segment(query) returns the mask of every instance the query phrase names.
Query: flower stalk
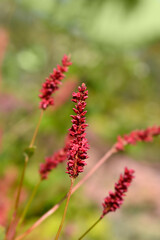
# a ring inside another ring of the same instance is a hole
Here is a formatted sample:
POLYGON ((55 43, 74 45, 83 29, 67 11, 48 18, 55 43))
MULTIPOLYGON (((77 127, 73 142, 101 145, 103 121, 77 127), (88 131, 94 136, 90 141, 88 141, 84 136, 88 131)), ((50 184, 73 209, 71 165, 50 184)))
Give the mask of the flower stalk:
POLYGON ((100 217, 87 231, 79 238, 77 239, 79 240, 83 239, 97 224, 103 219, 100 217))
POLYGON ((58 240, 63 226, 65 219, 66 215, 69 202, 72 192, 72 190, 74 182, 75 179, 73 178, 71 178, 71 184, 67 197, 67 199, 64 212, 63 215, 60 226, 59 227, 58 231, 56 235, 55 240, 58 240))
POLYGON ((30 206, 36 194, 38 189, 41 182, 41 178, 35 186, 29 199, 23 211, 18 224, 18 228, 17 231, 19 229, 24 220, 30 206))
POLYGON ((32 148, 33 147, 37 136, 41 121, 42 121, 43 115, 43 111, 41 111, 39 119, 36 127, 31 141, 29 147, 30 148, 32 148))

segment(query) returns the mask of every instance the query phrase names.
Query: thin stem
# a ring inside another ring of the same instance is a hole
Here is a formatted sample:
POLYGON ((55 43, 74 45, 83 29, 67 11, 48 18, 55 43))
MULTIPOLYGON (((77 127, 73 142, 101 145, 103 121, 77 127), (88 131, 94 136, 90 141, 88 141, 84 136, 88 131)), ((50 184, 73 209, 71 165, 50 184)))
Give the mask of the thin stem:
POLYGON ((41 110, 41 112, 40 117, 35 130, 32 138, 30 143, 29 147, 32 147, 33 146, 38 132, 39 128, 43 115, 43 110, 41 110))
POLYGON ((41 178, 35 186, 29 199, 24 209, 24 211, 23 211, 18 224, 18 227, 19 229, 25 217, 32 202, 34 197, 35 197, 36 194, 38 189, 41 182, 41 178))
POLYGON ((77 240, 79 240, 83 239, 95 226, 99 223, 102 218, 100 217, 87 231, 77 240))
POLYGON ((18 221, 17 217, 16 219, 15 211, 12 216, 12 218, 8 228, 6 232, 5 239, 6 240, 12 240, 15 236, 15 232, 18 221))
POLYGON ((88 178, 90 178, 95 172, 98 168, 108 160, 110 156, 117 152, 117 151, 114 146, 101 158, 89 172, 76 184, 72 191, 72 195, 82 184, 83 186, 84 182, 88 180, 88 178))
POLYGON ((15 202, 14 211, 12 217, 12 219, 9 225, 8 229, 6 233, 6 237, 5 240, 9 239, 8 238, 8 234, 9 235, 12 228, 12 224, 13 225, 15 225, 15 229, 16 229, 16 228, 18 221, 16 221, 17 213, 18 208, 20 199, 20 196, 23 184, 25 172, 29 158, 27 154, 25 156, 24 164, 21 177, 20 179, 20 183, 19 184, 17 193, 15 202), (15 220, 16 222, 16 226, 15 224, 15 220))
POLYGON ((59 238, 59 236, 61 232, 64 222, 66 215, 69 202, 72 192, 72 190, 74 182, 75 179, 73 178, 71 178, 71 185, 69 190, 66 204, 63 216, 61 222, 60 226, 59 227, 58 231, 56 235, 55 240, 58 240, 59 238))
POLYGON ((15 203, 15 207, 14 210, 15 208, 15 213, 17 213, 18 205, 19 205, 20 195, 23 183, 25 172, 29 158, 28 159, 28 155, 25 155, 25 159, 23 168, 21 177, 19 186, 16 199, 15 203))
MULTIPOLYGON (((91 177, 98 168, 108 160, 110 156, 117 152, 117 151, 114 146, 97 162, 97 163, 88 173, 85 177, 83 177, 73 188, 71 195, 72 194, 83 184, 87 181, 89 177, 91 177)), ((15 240, 20 240, 27 236, 29 234, 36 228, 46 219, 54 213, 59 207, 67 197, 67 193, 62 199, 41 217, 25 232, 16 238, 15 240)))

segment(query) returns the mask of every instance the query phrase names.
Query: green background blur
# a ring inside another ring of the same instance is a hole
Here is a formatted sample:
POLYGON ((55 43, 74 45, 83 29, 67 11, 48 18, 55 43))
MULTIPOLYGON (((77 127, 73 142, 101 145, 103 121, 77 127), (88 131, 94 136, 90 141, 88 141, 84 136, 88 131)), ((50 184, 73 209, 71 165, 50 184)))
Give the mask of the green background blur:
MULTIPOLYGON (((101 156, 116 140, 117 135, 127 133, 133 130, 159 124, 160 108, 159 109, 160 94, 160 0, 154 0, 6 0, 0 0, 0 36, 1 52, 0 67, 1 71, 0 82, 0 172, 2 180, 6 178, 7 174, 13 175, 14 183, 12 187, 8 192, 7 198, 13 198, 16 187, 18 171, 23 165, 23 150, 29 143, 40 114, 38 94, 42 84, 54 67, 59 64, 64 54, 70 54, 73 64, 69 69, 65 82, 70 81, 72 91, 84 81, 89 89, 89 95, 87 107, 88 137, 91 141, 91 157, 101 156)), ((160 240, 159 223, 160 209, 155 202, 155 196, 147 187, 148 195, 153 196, 151 202, 145 202, 145 197, 139 202, 127 203, 120 212, 107 217, 85 239, 126 240, 160 240)), ((67 130, 71 126, 70 117, 72 111, 71 92, 67 93, 69 87, 66 87, 66 100, 61 104, 62 95, 57 99, 60 103, 58 107, 52 107, 45 112, 36 143, 38 149, 29 164, 25 179, 23 207, 27 198, 39 177, 37 168, 44 158, 63 146, 67 130)), ((71 200, 64 230, 61 239, 77 239, 99 216, 101 212, 101 203, 109 189, 103 193, 103 197, 96 200, 86 194, 83 188, 75 194, 71 200)), ((23 227, 25 229, 63 196, 67 191, 70 183, 63 164, 53 171, 48 180, 43 182, 40 188, 23 227)), ((140 144, 135 147, 127 147, 127 161, 131 158, 135 163, 137 168, 142 170, 144 164, 148 174, 141 178, 139 181, 150 182, 150 178, 155 178, 155 192, 160 193, 158 182, 160 178, 160 163, 159 159, 160 151, 160 143, 158 137, 152 144, 140 144)), ((64 205, 32 234, 27 239, 52 239, 56 232, 63 210, 64 205)), ((110 162, 110 168, 117 166, 116 161, 110 162)), ((113 179, 107 180, 113 185, 118 176, 113 179)), ((135 189, 134 198, 139 193, 135 189)), ((105 176, 103 176, 103 183, 105 183, 105 176)), ((125 157, 121 154, 118 158, 125 157)), ((119 172, 123 171, 122 167, 119 172)))

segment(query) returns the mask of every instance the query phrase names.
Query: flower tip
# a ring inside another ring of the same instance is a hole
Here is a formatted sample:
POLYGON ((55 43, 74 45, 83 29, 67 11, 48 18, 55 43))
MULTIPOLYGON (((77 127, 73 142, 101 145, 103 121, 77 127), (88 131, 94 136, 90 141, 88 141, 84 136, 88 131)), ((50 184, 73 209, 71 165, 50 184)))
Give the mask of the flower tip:
MULTIPOLYGON (((136 172, 135 171, 134 169, 128 169, 126 166, 125 169, 125 174, 129 174, 132 175, 136 172)), ((133 175, 132 177, 134 177, 133 175)))
POLYGON ((68 57, 65 53, 62 59, 62 63, 64 67, 67 67, 73 64, 72 63, 70 60, 71 60, 71 56, 69 53, 68 57))

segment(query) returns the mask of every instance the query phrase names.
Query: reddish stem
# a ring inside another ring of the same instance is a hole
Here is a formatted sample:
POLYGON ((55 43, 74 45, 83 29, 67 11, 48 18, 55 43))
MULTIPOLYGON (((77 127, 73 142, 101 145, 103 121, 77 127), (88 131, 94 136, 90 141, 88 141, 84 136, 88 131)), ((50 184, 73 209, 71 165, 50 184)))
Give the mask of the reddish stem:
POLYGON ((57 233, 55 239, 56 240, 58 240, 63 226, 65 219, 66 215, 69 202, 72 192, 72 190, 74 182, 75 179, 73 178, 71 178, 71 185, 69 191, 67 195, 67 200, 65 208, 61 222, 57 233))

